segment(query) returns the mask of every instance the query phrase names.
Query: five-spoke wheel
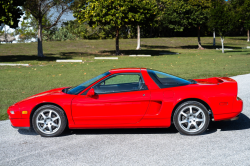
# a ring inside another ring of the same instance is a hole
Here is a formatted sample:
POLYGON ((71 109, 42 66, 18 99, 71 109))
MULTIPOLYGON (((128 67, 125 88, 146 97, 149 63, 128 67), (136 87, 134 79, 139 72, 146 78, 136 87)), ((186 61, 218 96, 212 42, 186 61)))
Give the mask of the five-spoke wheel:
POLYGON ((207 128, 209 124, 210 116, 209 118, 208 110, 201 103, 194 101, 188 101, 179 106, 176 110, 174 116, 174 122, 175 126, 180 133, 187 135, 197 135, 203 133, 207 128))
POLYGON ((32 121, 33 127, 36 132, 41 135, 46 137, 57 136, 61 134, 64 130, 66 126, 66 118, 63 111, 59 108, 55 106, 51 105, 45 105, 37 109, 33 116, 32 121))

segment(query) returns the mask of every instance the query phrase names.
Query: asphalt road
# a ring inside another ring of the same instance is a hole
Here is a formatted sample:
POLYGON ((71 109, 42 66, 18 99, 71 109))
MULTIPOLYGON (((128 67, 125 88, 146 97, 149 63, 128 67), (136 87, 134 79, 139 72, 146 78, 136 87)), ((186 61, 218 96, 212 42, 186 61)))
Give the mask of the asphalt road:
POLYGON ((235 121, 212 122, 207 132, 199 136, 185 136, 178 133, 173 127, 166 129, 134 129, 100 130, 69 130, 60 137, 52 138, 45 138, 41 137, 34 132, 13 129, 8 121, 0 121, 0 166, 11 165, 33 165, 57 165, 61 166, 66 165, 142 165, 237 165, 250 165, 250 74, 233 77, 238 83, 239 92, 238 96, 242 98, 244 102, 244 108, 239 120, 235 121))

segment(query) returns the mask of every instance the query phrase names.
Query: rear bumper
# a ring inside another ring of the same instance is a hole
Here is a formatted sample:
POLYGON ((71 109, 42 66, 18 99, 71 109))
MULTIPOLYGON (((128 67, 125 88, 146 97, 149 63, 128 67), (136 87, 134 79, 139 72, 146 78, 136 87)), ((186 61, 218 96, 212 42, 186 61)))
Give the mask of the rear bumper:
POLYGON ((229 120, 231 121, 238 120, 239 119, 239 115, 235 117, 231 119, 229 120))
POLYGON ((242 102, 241 98, 237 97, 237 99, 234 103, 232 112, 240 112, 238 113, 242 112, 243 108, 243 100, 242 102))
POLYGON ((231 112, 231 113, 224 114, 220 114, 214 115, 214 121, 229 120, 237 120, 239 118, 239 114, 242 112, 243 108, 243 101, 239 98, 237 96, 237 101, 236 99, 233 105, 233 108, 231 112))

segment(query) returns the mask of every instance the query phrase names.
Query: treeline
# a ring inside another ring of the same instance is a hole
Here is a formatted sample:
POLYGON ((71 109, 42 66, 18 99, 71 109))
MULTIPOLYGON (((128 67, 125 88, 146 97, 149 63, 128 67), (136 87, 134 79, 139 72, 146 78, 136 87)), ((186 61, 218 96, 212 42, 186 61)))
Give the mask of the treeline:
MULTIPOLYGON (((155 16, 154 20, 150 20, 152 25, 146 23, 146 24, 140 28, 141 32, 140 36, 144 38, 163 37, 192 37, 197 36, 199 26, 200 28, 200 36, 212 36, 213 30, 207 25, 213 8, 216 8, 215 1, 209 0, 160 0, 156 1, 152 0, 147 3, 155 3, 156 8, 154 8, 155 16)), ((43 41, 62 41, 66 40, 89 39, 107 39, 114 38, 116 34, 113 26, 109 25, 93 27, 89 25, 87 21, 83 23, 79 23, 79 18, 73 21, 63 22, 60 27, 54 27, 50 29, 43 30, 43 41)), ((237 16, 238 21, 236 26, 230 31, 226 35, 235 36, 247 35, 248 26, 246 26, 248 18, 249 11, 243 11, 244 9, 249 7, 249 0, 230 0, 228 1, 221 1, 221 3, 228 3, 237 14, 247 15, 247 17, 242 19, 237 16)), ((20 38, 27 40, 28 38, 36 36, 37 25, 34 25, 35 20, 32 18, 32 14, 25 17, 26 25, 22 24, 22 27, 19 27, 19 32, 23 37, 20 38), (28 26, 33 27, 34 31, 32 36, 29 31, 28 26), (26 24, 28 20, 30 20, 30 24, 26 24)), ((126 25, 120 28, 120 38, 137 38, 137 25, 126 25)), ((43 24, 50 25, 50 16, 44 15, 43 24)), ((75 7, 71 9, 76 13, 83 9, 75 7)), ((86 1, 80 1, 78 3, 85 5, 86 1)), ((223 19, 219 14, 217 19, 223 19)), ((90 4, 95 1, 87 1, 90 4)), ((75 14, 76 18, 79 15, 75 14)), ((100 0, 104 2, 106 0, 100 0)))
MULTIPOLYGON (((21 27, 17 27, 16 34, 20 34, 20 39, 25 41, 32 37, 38 37, 38 56, 43 56, 42 47, 42 41, 59 41, 85 39, 101 39, 116 38, 116 54, 119 54, 119 38, 138 38, 138 43, 136 49, 140 49, 140 37, 162 37, 185 36, 197 36, 198 49, 203 49, 201 43, 200 36, 212 36, 213 31, 220 36, 223 45, 225 35, 249 35, 250 21, 250 0, 159 0, 51 0, 47 1, 41 0, 21 0, 23 4, 19 4, 26 15, 21 27), (59 28, 56 26, 60 21, 61 15, 69 11, 73 12, 76 19, 73 21, 63 22, 59 28), (48 13, 58 14, 56 19, 52 20, 48 13)), ((14 8, 9 7, 11 3, 18 0, 6 0, 9 1, 4 10, 9 10, 14 8)), ((0 17, 0 21, 7 22, 11 24, 12 22, 5 19, 13 15, 0 17)), ((15 26, 16 22, 12 24, 15 26)))
POLYGON ((119 55, 119 38, 137 37, 138 40, 136 49, 140 49, 140 37, 157 37, 182 36, 193 36, 197 33, 198 48, 203 49, 200 38, 201 35, 209 35, 214 32, 221 37, 222 46, 225 35, 236 34, 242 33, 247 30, 249 35, 250 11, 249 12, 250 0, 227 0, 229 1, 221 0, 87 0, 86 2, 78 4, 76 8, 74 8, 74 15, 79 23, 86 23, 92 27, 102 27, 109 26, 111 30, 111 35, 109 36, 115 35, 116 41, 116 54, 119 55))
MULTIPOLYGON (((227 35, 236 36, 246 35, 250 25, 250 4, 250 0, 196 0, 145 0, 144 9, 140 5, 143 1, 138 1, 138 8, 142 8, 142 10, 153 10, 154 13, 147 13, 155 15, 141 23, 141 37, 193 37, 197 35, 200 28, 200 36, 212 36, 213 30, 209 24, 209 20, 214 19, 224 21, 228 18, 221 18, 220 14, 215 18, 211 18, 211 13, 218 8, 219 4, 226 4, 231 12, 227 17, 232 18, 231 23, 233 24, 233 28, 227 32, 227 35), (145 6, 148 5, 148 9, 145 6)), ((100 23, 96 23, 102 25, 97 27, 92 28, 93 26, 88 26, 91 21, 87 19, 84 23, 79 23, 80 17, 79 11, 84 11, 86 6, 90 6, 90 4, 103 4, 108 7, 109 3, 114 4, 114 1, 102 0, 89 0, 80 7, 73 9, 74 15, 77 19, 63 24, 62 28, 73 34, 77 37, 85 39, 94 39, 115 38, 115 27, 110 24, 108 25, 103 25, 100 23), (80 36, 79 33, 85 34, 80 36)), ((120 29, 120 38, 137 38, 137 31, 136 20, 134 24, 125 24, 120 29)), ((123 5, 129 0, 121 1, 116 6, 123 5)), ((100 13, 99 17, 101 18, 107 16, 103 13, 100 13)), ((111 13, 108 17, 114 17, 111 13)), ((90 10, 94 13, 94 8, 90 10)), ((135 3, 135 1, 131 1, 131 3, 135 3)), ((125 21, 120 17, 121 21, 125 21)), ((220 33, 216 31, 217 35, 220 33)), ((87 16, 85 15, 81 17, 87 16)))

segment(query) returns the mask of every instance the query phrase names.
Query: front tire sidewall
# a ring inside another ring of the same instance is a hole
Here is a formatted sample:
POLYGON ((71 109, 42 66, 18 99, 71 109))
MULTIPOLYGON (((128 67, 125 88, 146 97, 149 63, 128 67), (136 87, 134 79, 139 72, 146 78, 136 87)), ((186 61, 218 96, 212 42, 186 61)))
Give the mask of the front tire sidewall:
POLYGON ((38 134, 44 137, 53 137, 58 136, 65 130, 67 122, 67 119, 65 115, 63 110, 56 106, 52 105, 45 105, 41 107, 36 110, 32 118, 32 124, 33 128, 36 132, 38 134), (58 114, 61 119, 61 124, 59 128, 55 133, 51 134, 47 134, 40 131, 37 126, 36 122, 37 116, 39 116, 40 113, 44 110, 46 109, 50 109, 54 111, 58 114))
POLYGON ((201 134, 207 130, 210 120, 210 117, 208 111, 205 106, 198 102, 192 101, 188 101, 190 102, 186 102, 180 105, 176 110, 174 114, 173 120, 174 122, 174 124, 176 128, 181 134, 188 135, 197 135, 201 134), (188 132, 182 129, 178 122, 178 117, 181 111, 184 107, 186 107, 187 106, 193 106, 198 107, 204 112, 205 116, 205 123, 203 127, 199 130, 195 132, 188 132))

